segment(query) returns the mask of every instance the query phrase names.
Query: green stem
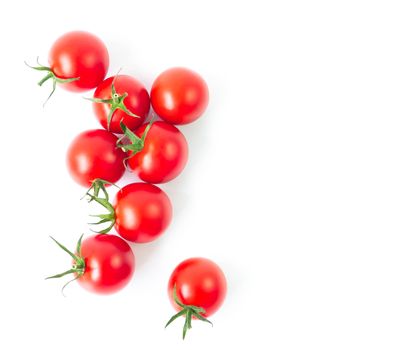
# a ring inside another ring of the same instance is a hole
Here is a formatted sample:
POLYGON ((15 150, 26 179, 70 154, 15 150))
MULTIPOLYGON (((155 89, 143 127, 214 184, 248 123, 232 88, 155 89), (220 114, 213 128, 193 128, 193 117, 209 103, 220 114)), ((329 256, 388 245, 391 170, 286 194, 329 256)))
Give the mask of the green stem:
POLYGON ((70 83, 72 82, 80 79, 80 77, 70 78, 61 78, 57 77, 50 67, 45 66, 40 64, 37 57, 37 62, 38 66, 32 66, 25 62, 26 65, 34 70, 43 71, 47 72, 46 76, 43 77, 38 83, 39 86, 42 86, 47 80, 52 79, 52 90, 48 97, 44 103, 44 105, 46 104, 55 91, 57 83, 58 84, 63 84, 70 83))
POLYGON ((69 250, 63 245, 52 237, 50 236, 55 243, 73 259, 73 264, 72 268, 64 272, 47 277, 46 279, 60 278, 70 274, 75 274, 75 278, 67 283, 63 286, 62 291, 63 293, 64 288, 70 283, 83 275, 85 270, 85 261, 81 254, 81 244, 83 236, 82 234, 77 242, 76 248, 76 252, 74 253, 69 250))
POLYGON ((73 268, 71 269, 70 269, 62 273, 61 273, 47 277, 46 276, 46 281, 47 279, 60 278, 68 274, 72 274, 78 272, 78 270, 73 268))
MULTIPOLYGON (((108 193, 105 188, 105 184, 112 184, 104 180, 98 179, 93 181, 91 186, 86 193, 85 196, 88 196, 88 202, 95 201, 106 209, 108 213, 99 214, 95 215, 89 215, 101 219, 97 222, 90 223, 90 225, 97 225, 109 222, 110 223, 108 227, 104 229, 97 231, 92 231, 103 234, 109 233, 115 224, 116 217, 114 208, 109 201, 109 197, 108 193), (100 190, 103 193, 104 197, 99 197, 100 190)), ((119 187, 117 186, 113 184, 114 186, 119 187)))
POLYGON ((214 325, 202 315, 206 311, 201 307, 193 305, 187 305, 181 302, 182 301, 178 298, 176 290, 178 290, 175 283, 173 291, 173 296, 174 302, 183 310, 181 310, 170 318, 168 322, 166 323, 165 328, 175 320, 181 316, 185 316, 185 320, 183 328, 183 339, 185 339, 187 331, 192 328, 192 317, 196 317, 197 319, 208 323, 214 325))
POLYGON ((117 147, 122 149, 125 152, 132 152, 125 160, 126 160, 132 157, 143 149, 145 144, 145 140, 150 129, 155 119, 152 117, 148 124, 147 123, 144 132, 140 138, 132 131, 121 121, 120 125, 124 135, 118 139, 117 143, 117 147), (123 142, 124 139, 126 139, 130 142, 123 142))
POLYGON ((107 99, 93 98, 85 98, 95 103, 101 103, 110 105, 110 110, 107 116, 107 130, 110 131, 110 127, 112 119, 114 113, 117 109, 121 110, 131 117, 142 118, 129 110, 126 106, 124 101, 128 95, 127 91, 121 95, 117 93, 115 86, 115 81, 118 76, 118 72, 117 75, 113 78, 111 86, 111 97, 107 99))
POLYGON ((53 73, 51 72, 49 72, 46 76, 41 79, 38 83, 39 86, 42 86, 44 82, 45 82, 51 78, 53 77, 53 73))

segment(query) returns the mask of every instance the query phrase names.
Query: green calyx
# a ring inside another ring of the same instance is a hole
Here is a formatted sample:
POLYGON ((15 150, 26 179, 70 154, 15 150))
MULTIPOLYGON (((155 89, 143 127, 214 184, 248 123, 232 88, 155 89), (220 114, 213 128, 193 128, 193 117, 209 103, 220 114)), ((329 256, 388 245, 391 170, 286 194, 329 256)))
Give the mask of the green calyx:
POLYGON ((37 62, 38 66, 32 66, 25 62, 26 65, 34 70, 47 72, 45 76, 38 82, 38 85, 41 86, 47 81, 51 79, 52 81, 52 90, 48 97, 44 103, 44 106, 54 93, 56 89, 57 84, 63 84, 72 82, 80 79, 80 77, 70 78, 65 79, 57 77, 50 67, 45 66, 39 63, 39 59, 37 56, 37 62))
POLYGON ((98 222, 90 223, 90 225, 101 225, 99 224, 109 223, 108 227, 102 230, 98 231, 93 231, 98 233, 105 234, 109 232, 115 224, 116 217, 114 208, 109 201, 109 196, 107 191, 105 187, 106 184, 110 184, 117 187, 119 187, 110 182, 100 179, 95 179, 85 195, 88 199, 89 203, 93 201, 97 202, 106 209, 107 209, 108 213, 103 214, 89 215, 100 219, 98 222), (101 191, 104 196, 99 196, 101 191))
POLYGON ((111 85, 111 98, 106 99, 94 98, 86 98, 86 99, 96 103, 110 104, 110 111, 107 117, 107 130, 110 131, 110 126, 112 118, 114 113, 117 109, 121 110, 131 117, 140 118, 141 117, 133 113, 125 106, 124 101, 128 95, 127 91, 123 95, 118 94, 115 88, 114 84, 118 74, 114 78, 111 85))
POLYGON ((182 303, 179 299, 177 295, 176 289, 176 285, 174 285, 173 294, 173 298, 176 304, 181 307, 181 311, 172 316, 165 326, 165 328, 171 323, 175 320, 181 316, 185 316, 185 320, 183 328, 183 339, 185 339, 186 334, 188 330, 192 328, 191 321, 192 323, 192 317, 194 316, 198 319, 205 322, 210 323, 213 327, 213 323, 200 314, 205 314, 205 310, 203 308, 192 305, 186 305, 182 303))
POLYGON ((125 152, 132 152, 126 159, 128 159, 132 157, 136 154, 140 152, 144 147, 146 137, 154 121, 154 118, 151 118, 150 122, 146 126, 144 132, 140 138, 132 131, 121 121, 120 125, 124 135, 119 138, 117 142, 117 147, 122 149, 125 152))
POLYGON ((62 288, 62 293, 66 286, 73 281, 77 279, 83 275, 85 270, 85 261, 81 254, 81 244, 83 236, 82 234, 77 243, 75 253, 73 253, 60 243, 52 237, 50 237, 60 248, 70 255, 73 260, 73 264, 71 269, 61 273, 47 277, 46 279, 60 278, 66 275, 75 273, 76 277, 65 284, 62 288))

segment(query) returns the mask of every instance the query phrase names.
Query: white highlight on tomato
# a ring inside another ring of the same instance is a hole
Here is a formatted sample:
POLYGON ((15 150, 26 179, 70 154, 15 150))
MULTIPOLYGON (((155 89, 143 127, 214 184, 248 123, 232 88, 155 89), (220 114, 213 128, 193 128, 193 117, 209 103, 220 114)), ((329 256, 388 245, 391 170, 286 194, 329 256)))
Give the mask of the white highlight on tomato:
POLYGON ((77 161, 78 167, 80 173, 84 173, 88 172, 89 168, 89 162, 87 156, 83 154, 79 154, 77 157, 77 161))
POLYGON ((147 214, 151 217, 156 218, 161 216, 162 211, 160 206, 155 203, 151 203, 145 207, 146 211, 147 214))
POLYGON ((170 110, 175 108, 175 106, 173 102, 174 100, 171 93, 167 92, 165 93, 164 94, 164 104, 166 109, 170 109, 170 110))
POLYGON ((132 228, 139 224, 139 220, 138 216, 133 209, 128 207, 125 207, 121 210, 123 210, 123 217, 125 217, 127 218, 125 222, 121 223, 127 228, 132 228))
POLYGON ((111 260, 110 262, 112 267, 115 268, 120 268, 118 267, 122 266, 122 261, 121 256, 118 255, 118 254, 111 256, 111 260))
POLYGON ((142 164, 142 168, 147 167, 145 168, 150 168, 153 161, 153 160, 149 152, 148 154, 147 154, 143 157, 142 164))
POLYGON ((166 144, 164 155, 168 160, 173 160, 178 157, 178 153, 179 148, 177 144, 169 142, 169 143, 166 144))

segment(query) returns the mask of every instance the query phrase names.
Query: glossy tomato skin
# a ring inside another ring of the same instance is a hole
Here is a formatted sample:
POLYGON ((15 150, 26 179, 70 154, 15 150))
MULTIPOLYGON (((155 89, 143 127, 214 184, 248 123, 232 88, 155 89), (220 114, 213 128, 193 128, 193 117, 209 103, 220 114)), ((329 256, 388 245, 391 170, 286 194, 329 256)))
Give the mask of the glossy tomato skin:
POLYGON ((200 117, 207 107, 209 99, 209 94, 207 85, 203 78, 195 72, 186 68, 178 67, 166 70, 157 77, 153 84, 151 91, 151 102, 154 110, 162 119, 169 123, 178 125, 191 123, 200 117))
MULTIPOLYGON (((127 160, 129 167, 143 181, 151 183, 165 183, 177 177, 183 171, 188 159, 188 145, 184 136, 177 128, 170 124, 160 121, 153 123, 146 136, 143 149, 135 155, 127 160)), ((144 124, 135 132, 140 138, 143 134, 147 124, 144 124)))
POLYGON ((227 286, 226 279, 223 272, 219 266, 209 259, 197 257, 185 260, 179 264, 171 274, 168 284, 168 294, 171 302, 177 311, 181 309, 175 302, 173 296, 173 290, 176 285, 177 296, 184 305, 192 305, 204 308, 206 312, 203 316, 208 317, 215 313, 221 306, 225 298, 227 290, 227 286))
POLYGON ((84 288, 92 292, 100 294, 110 294, 118 291, 124 287, 130 280, 133 274, 135 267, 135 257, 128 243, 118 236, 107 234, 98 234, 89 237, 82 242, 81 249, 81 255, 84 259, 85 263, 85 267, 84 274, 78 278, 79 284, 84 288))
POLYGON ((144 243, 152 241, 159 237, 166 230, 170 223, 172 218, 172 205, 168 195, 155 185, 144 183, 132 183, 122 188, 117 194, 114 200, 113 206, 115 211, 115 228, 121 237, 129 241, 140 243, 144 243))
MULTIPOLYGON (((140 117, 138 118, 131 116, 119 109, 115 110, 112 117, 110 125, 110 131, 116 133, 123 133, 119 123, 123 121, 126 126, 134 132, 144 121, 149 112, 150 106, 150 100, 148 92, 141 82, 131 76, 125 75, 118 75, 115 80, 114 84, 116 92, 120 95, 127 93, 128 95, 124 101, 125 106, 134 114, 140 117)), ((103 127, 107 130, 107 118, 110 111, 111 105, 104 103, 97 103, 93 102, 93 108, 98 120, 103 127)), ((112 99, 111 87, 114 77, 109 77, 100 84, 95 91, 94 98, 107 99, 112 99)))
POLYGON ((116 147, 117 137, 111 133, 105 130, 100 130, 90 130, 80 133, 72 142, 68 149, 67 156, 67 165, 70 173, 74 180, 81 185, 87 187, 91 185, 92 181, 98 178, 114 183, 120 179, 125 170, 123 162, 126 155, 122 150, 116 147))
POLYGON ((60 84, 61 87, 74 92, 81 92, 95 88, 102 82, 107 72, 109 64, 109 58, 108 51, 104 43, 96 36, 90 33, 82 31, 73 31, 63 35, 56 40, 52 46, 49 53, 49 60, 50 68, 57 77, 65 79, 79 77, 79 80, 68 83, 60 84))

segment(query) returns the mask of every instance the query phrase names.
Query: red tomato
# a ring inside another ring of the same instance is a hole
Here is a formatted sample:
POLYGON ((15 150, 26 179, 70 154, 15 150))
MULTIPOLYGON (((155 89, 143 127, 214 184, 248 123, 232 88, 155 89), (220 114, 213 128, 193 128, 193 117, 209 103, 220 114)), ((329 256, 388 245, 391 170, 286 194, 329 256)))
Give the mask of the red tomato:
POLYGON ((218 265, 209 259, 201 258, 190 258, 180 263, 172 273, 168 283, 168 293, 172 304, 177 310, 181 310, 180 306, 176 304, 173 295, 174 288, 176 288, 176 294, 179 300, 184 304, 203 308, 206 311, 200 315, 207 317, 213 314, 219 309, 223 302, 226 295, 227 287, 226 280, 224 274, 218 265))
POLYGON ((117 194, 113 204, 115 216, 115 228, 119 234, 125 239, 133 242, 144 243, 152 241, 162 234, 170 224, 172 216, 172 207, 171 202, 167 195, 161 189, 154 185, 143 183, 132 183, 122 188, 117 194))
POLYGON ((205 110, 208 104, 209 97, 207 85, 200 75, 188 69, 178 67, 166 70, 157 77, 153 84, 151 91, 151 101, 154 111, 164 120, 173 124, 185 124, 193 122, 200 117, 205 110))
POLYGON ((74 180, 83 186, 90 187, 91 183, 96 179, 102 179, 114 183, 120 179, 125 170, 123 162, 125 158, 125 154, 121 149, 117 148, 116 143, 118 139, 115 135, 105 130, 90 130, 81 133, 74 139, 69 147, 67 154, 67 163, 69 171, 74 180))
POLYGON ((78 78, 80 79, 71 82, 59 84, 64 88, 70 91, 79 92, 95 88, 102 82, 107 72, 109 63, 109 57, 107 49, 104 43, 97 37, 90 33, 82 31, 73 31, 65 34, 56 40, 49 53, 49 62, 51 70, 57 78, 63 79, 78 78))
POLYGON ((95 89, 94 98, 102 100, 112 100, 112 103, 100 103, 94 102, 93 107, 98 120, 103 127, 108 130, 115 133, 123 133, 120 124, 121 120, 132 131, 136 130, 144 121, 149 112, 150 106, 150 100, 149 95, 143 84, 133 77, 126 75, 117 75, 119 76, 107 78, 95 89), (108 118, 110 114, 110 110, 115 108, 112 115, 109 129, 107 124, 108 118), (113 80, 117 96, 113 96, 112 89, 113 80), (131 115, 125 111, 131 112, 131 115), (125 106, 124 110, 121 106, 125 106), (132 114, 137 115, 132 117, 132 114))
POLYGON ((86 239, 82 242, 80 253, 84 260, 85 266, 84 273, 77 279, 81 286, 90 291, 98 293, 106 294, 115 292, 123 288, 130 280, 133 274, 135 266, 135 260, 134 255, 129 245, 124 240, 117 236, 106 234, 97 234, 86 239))
POLYGON ((124 240, 117 236, 105 234, 98 234, 89 237, 83 241, 81 237, 77 244, 77 248, 74 254, 68 250, 68 249, 52 238, 60 247, 71 256, 73 260, 71 269, 59 274, 47 278, 59 278, 72 273, 81 286, 89 291, 101 294, 108 294, 116 292, 124 287, 130 280, 133 274, 135 267, 135 260, 134 255, 130 247, 124 240))
MULTIPOLYGON (((177 177, 182 171, 187 163, 188 155, 188 144, 183 134, 174 126, 164 122, 158 121, 153 123, 146 136, 144 142, 144 148, 127 160, 129 167, 138 175, 141 180, 151 183, 165 183, 177 177)), ((143 124, 136 132, 137 136, 142 136, 148 124, 143 124)))

